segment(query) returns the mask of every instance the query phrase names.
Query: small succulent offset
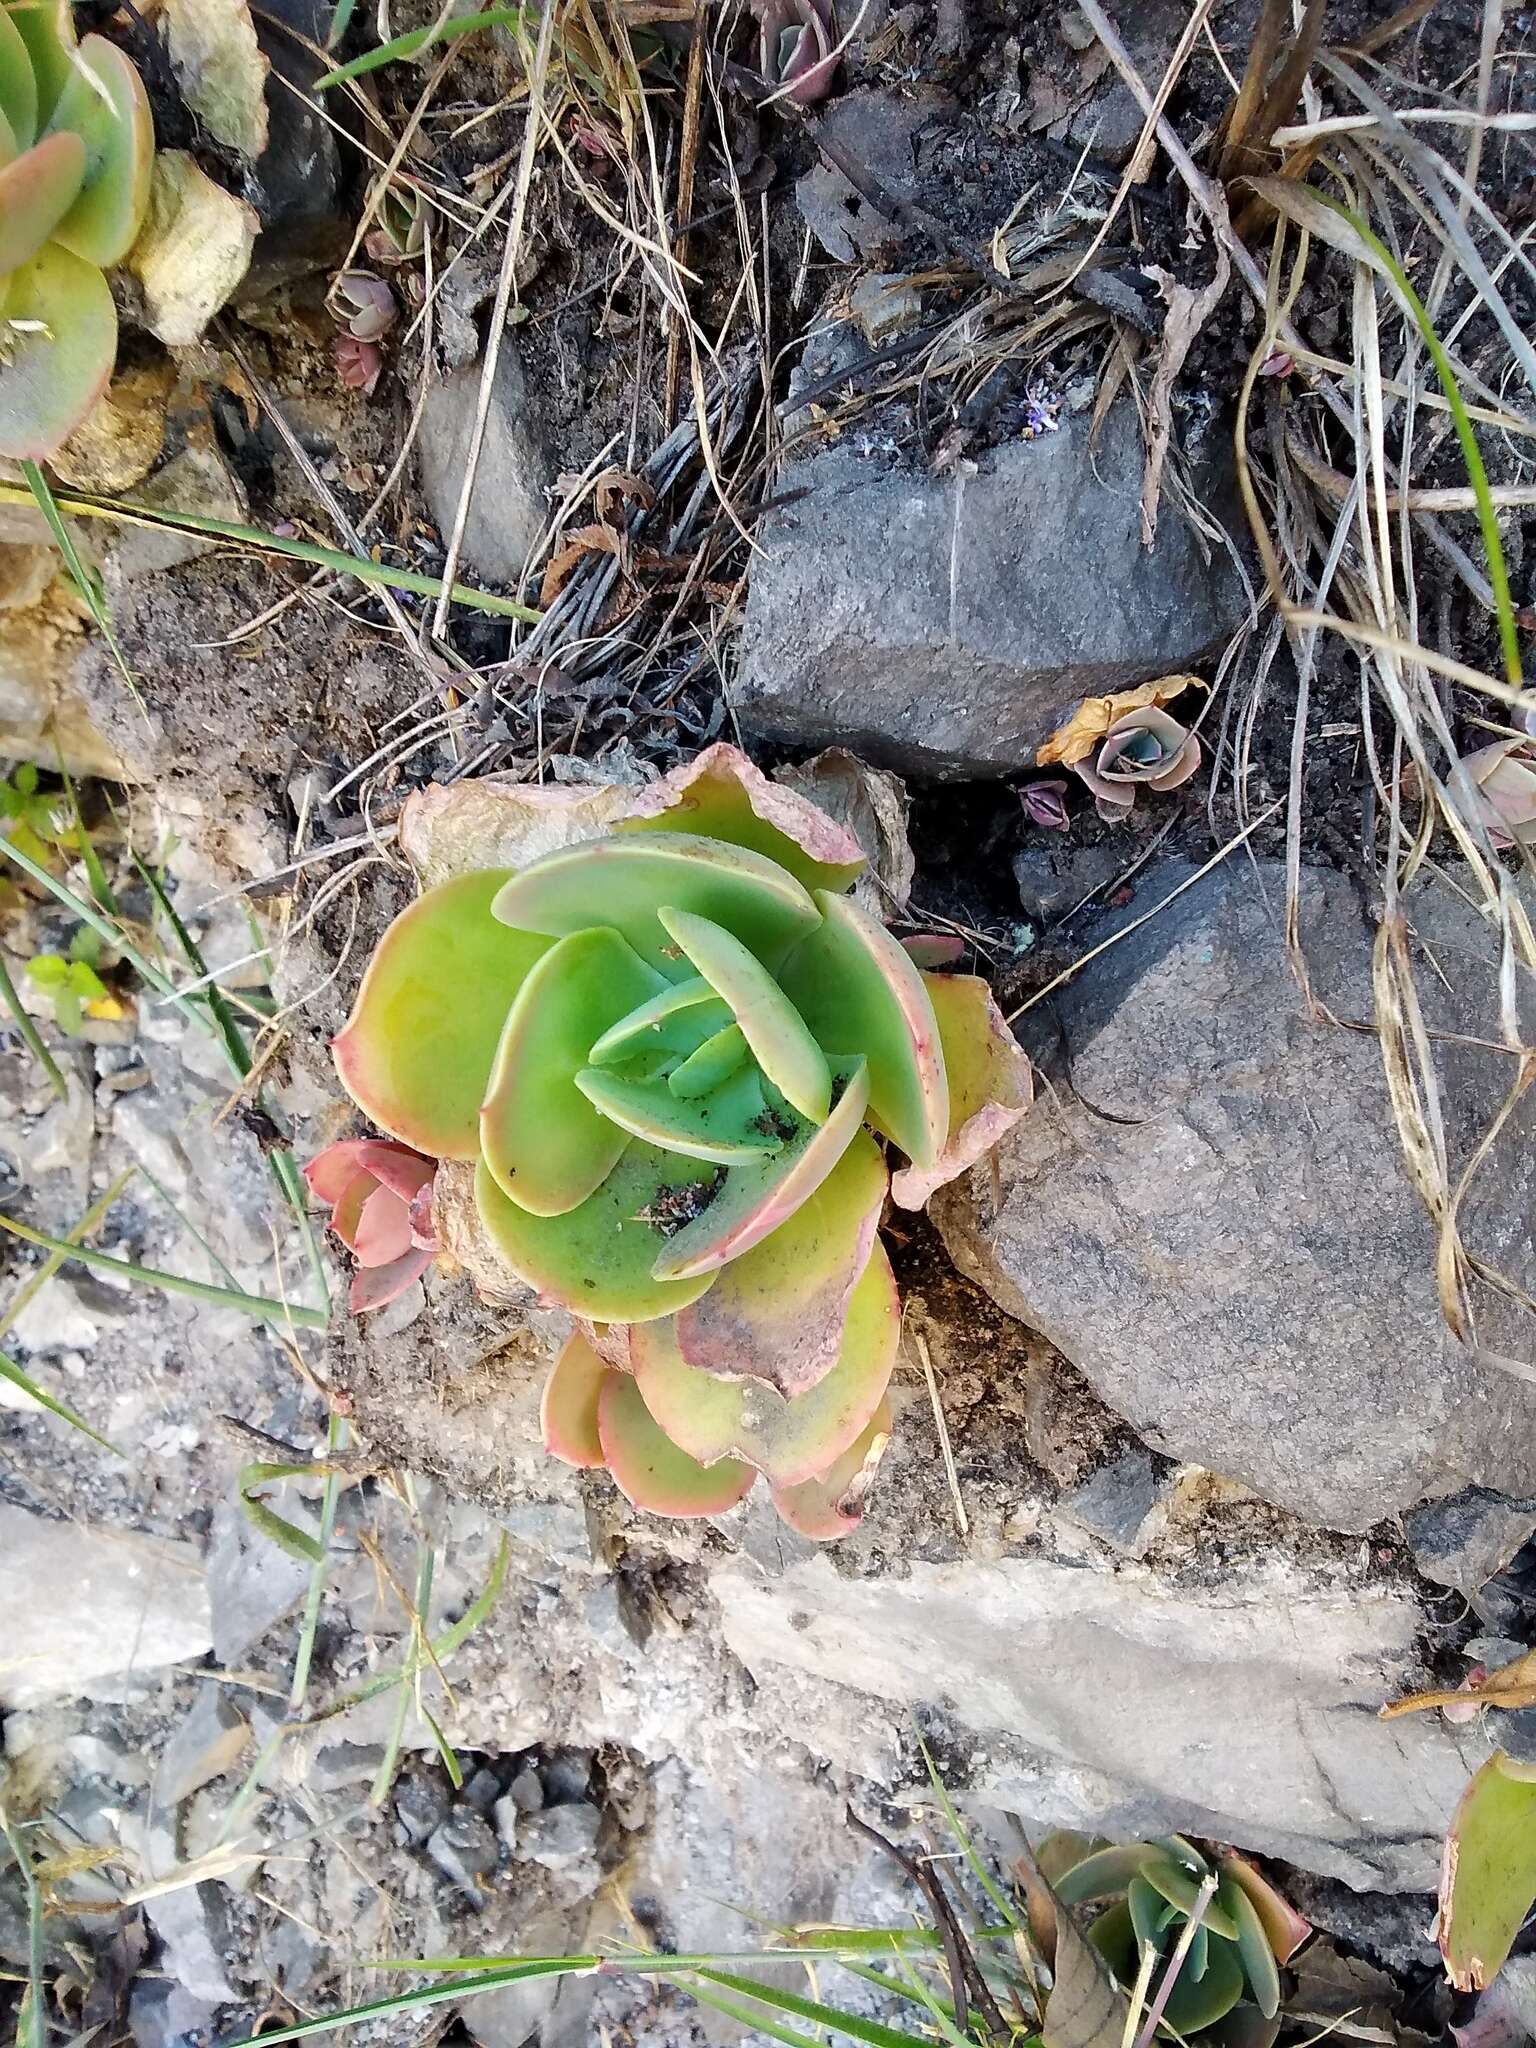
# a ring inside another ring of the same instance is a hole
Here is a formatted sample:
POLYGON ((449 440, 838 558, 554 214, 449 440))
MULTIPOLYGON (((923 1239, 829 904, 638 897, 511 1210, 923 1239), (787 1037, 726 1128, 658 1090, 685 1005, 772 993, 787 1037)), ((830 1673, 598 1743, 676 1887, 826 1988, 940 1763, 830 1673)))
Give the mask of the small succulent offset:
POLYGON ((825 98, 831 88, 837 68, 831 0, 753 0, 759 27, 758 69, 770 88, 799 106, 807 107, 825 98))
POLYGON ((0 455, 17 460, 44 460, 79 426, 107 386, 116 357, 118 319, 103 271, 122 259, 133 245, 148 204, 155 143, 148 100, 138 72, 120 49, 97 34, 77 44, 69 0, 0 0, 0 455))
POLYGON ((303 1174, 312 1193, 330 1209, 330 1227, 357 1258, 358 1266, 348 1302, 354 1314, 382 1308, 393 1301, 427 1270, 438 1248, 431 1214, 435 1163, 403 1145, 384 1140, 356 1140, 334 1143, 310 1161, 303 1174))
POLYGON ((1142 1983, 1148 2010, 1158 2000, 1181 1945, 1185 1949, 1160 2017, 1172 2035, 1213 2048, 1269 2048, 1279 2031, 1280 1970, 1312 1930, 1248 1860, 1228 1849, 1206 1856, 1182 1835, 1119 1846, 1061 1833, 1042 1841, 1035 1858, 1055 1897, 1030 1887, 1030 1913, 1038 1935, 1054 1940, 1054 1906, 1101 1908, 1086 1935, 1126 1992, 1142 1983))
POLYGON ((732 748, 719 745, 649 788, 625 792, 468 785, 413 796, 400 828, 408 852, 424 818, 460 815, 479 837, 384 933, 333 1053, 343 1085, 372 1122, 437 1169, 438 1234, 472 1173, 476 1251, 579 1320, 544 1390, 545 1446, 576 1467, 606 1467, 632 1504, 667 1515, 711 1515, 737 1503, 763 1474, 785 1519, 816 1538, 848 1531, 891 1430, 886 1397, 901 1328, 897 1288, 877 1232, 887 1192, 911 1209, 982 1155, 1029 1105, 1029 1069, 979 978, 926 971, 849 891, 865 863, 855 840, 806 799, 771 782, 732 748), (911 1162, 891 1177, 886 1144, 911 1162))
POLYGON ((1100 817, 1111 822, 1129 815, 1140 787, 1163 793, 1183 785, 1198 771, 1202 756, 1199 740, 1162 707, 1199 679, 1183 674, 1169 676, 1126 692, 1084 700, 1067 723, 1037 752, 1037 766, 1062 765, 1071 767, 1093 793, 1100 817))

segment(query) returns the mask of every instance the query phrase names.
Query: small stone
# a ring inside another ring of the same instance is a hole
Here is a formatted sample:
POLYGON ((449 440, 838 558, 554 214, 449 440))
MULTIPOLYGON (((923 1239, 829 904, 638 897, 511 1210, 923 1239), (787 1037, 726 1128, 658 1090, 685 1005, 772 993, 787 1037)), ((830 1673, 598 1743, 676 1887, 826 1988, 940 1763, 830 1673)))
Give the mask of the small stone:
POLYGON ((394 1792, 395 1815, 406 1845, 413 1848, 421 1848, 447 1818, 451 1807, 450 1791, 445 1777, 427 1766, 406 1770, 397 1781, 394 1792))
POLYGON ((521 1811, 509 1793, 497 1799, 492 1808, 492 1819, 499 1839, 509 1854, 516 1852, 521 1811))
POLYGON ((134 1979, 128 1997, 128 2026, 136 2048, 200 2048, 216 2036, 216 2004, 197 1997, 180 1984, 159 1977, 141 1974, 134 1979))
POLYGON ((541 1810, 545 1802, 543 1783, 536 1769, 530 1764, 525 1764, 514 1776, 508 1788, 508 1794, 520 1812, 531 1814, 541 1810))
POLYGON ((382 1746, 339 1741, 318 1750, 309 1763, 304 1776, 308 1788, 322 1797, 372 1785, 384 1760, 385 1752, 382 1746))
POLYGON ((850 295, 849 308, 871 347, 878 347, 891 338, 917 325, 922 319, 922 294, 920 289, 899 273, 874 273, 861 278, 850 295))
POLYGON ((108 1677, 142 1673, 203 1656, 211 1642, 207 1586, 196 1549, 190 1544, 79 1522, 52 1520, 12 1505, 0 1504, 0 1644, 0 1706, 26 1706, 57 1695, 101 1696, 92 1689, 108 1677))
POLYGON ((1404 1519, 1405 1532, 1419 1570, 1437 1584, 1448 1586, 1470 1598, 1514 1557, 1536 1530, 1536 1508, 1508 1501, 1477 1487, 1409 1513, 1404 1519))
POLYGON ((518 1854, 520 1860, 533 1862, 568 1879, 579 1876, 585 1889, 595 1887, 601 1875, 595 1850, 602 1820, 597 1808, 586 1802, 553 1807, 528 1818, 521 1827, 518 1854))
POLYGON ((173 1809, 198 1790, 234 1769, 249 1744, 251 1730, 218 1684, 204 1684, 187 1715, 174 1732, 161 1757, 154 1779, 154 1802, 161 1808, 173 1809))
POLYGON ((436 1829, 426 1843, 427 1856, 442 1874, 477 1901, 481 1896, 480 1880, 496 1865, 499 1855, 497 1838, 483 1817, 468 1808, 456 1808, 436 1829))
MULTIPOLYGON (((485 438, 464 532, 464 557, 483 577, 516 586, 550 515, 544 494, 553 470, 535 427, 537 409, 532 403, 514 335, 502 338, 485 438)), ((427 388, 418 443, 422 482, 426 499, 445 542, 453 530, 479 398, 481 370, 477 363, 427 388)))
POLYGON ((94 1347, 101 1333, 101 1322, 86 1305, 74 1280, 61 1276, 48 1281, 17 1315, 11 1326, 11 1335, 19 1349, 42 1354, 62 1349, 83 1350, 94 1347))
POLYGON ((225 1504, 215 1511, 207 1565, 214 1651, 221 1668, 236 1669, 247 1652, 305 1597, 311 1568, 257 1534, 235 1506, 225 1504))
POLYGON ((586 1797, 591 1780, 592 1752, 580 1749, 563 1749, 552 1752, 543 1765, 540 1773, 547 1807, 579 1802, 586 1797))
MULTIPOLYGON (((1082 848, 1063 843, 1031 844, 1014 856, 1013 868, 1023 910, 1038 927, 1049 928, 1068 915, 1094 891, 1108 887, 1125 869, 1133 855, 1119 842, 1109 841, 1097 846, 1082 848)), ((1067 775, 1069 786, 1077 778, 1067 775)))
POLYGON ((173 1979, 196 1998, 214 2005, 233 2003, 237 1995, 226 1974, 226 1961, 234 1952, 225 1897, 219 1885, 205 1881, 160 1894, 144 1902, 145 1916, 165 1946, 164 1967, 173 1979))
POLYGON ((460 1796, 460 1802, 483 1816, 490 1813, 501 1793, 501 1781, 496 1771, 484 1766, 475 1770, 466 1782, 460 1796))
POLYGON ((1156 1538, 1155 1515, 1166 1491, 1151 1457, 1145 1450, 1131 1450, 1104 1467, 1063 1499, 1059 1509, 1126 1557, 1140 1558, 1156 1538))

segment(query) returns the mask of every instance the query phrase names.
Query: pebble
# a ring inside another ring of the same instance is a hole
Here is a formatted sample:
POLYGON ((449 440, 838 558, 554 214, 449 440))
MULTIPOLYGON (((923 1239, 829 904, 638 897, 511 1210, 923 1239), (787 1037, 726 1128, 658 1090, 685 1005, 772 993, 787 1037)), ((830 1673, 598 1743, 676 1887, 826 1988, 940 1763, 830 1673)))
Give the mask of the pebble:
POLYGON ((500 1854, 497 1838, 483 1817, 469 1808, 456 1808, 433 1832, 426 1843, 426 1855, 442 1874, 478 1903, 481 1896, 480 1880, 496 1865, 500 1854))

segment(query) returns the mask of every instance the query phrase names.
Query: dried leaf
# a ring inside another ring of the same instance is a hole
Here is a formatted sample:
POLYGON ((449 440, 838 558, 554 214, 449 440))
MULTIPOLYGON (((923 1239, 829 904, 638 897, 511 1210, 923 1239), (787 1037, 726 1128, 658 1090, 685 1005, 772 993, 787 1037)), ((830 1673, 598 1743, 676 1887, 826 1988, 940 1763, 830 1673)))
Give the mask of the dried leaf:
MULTIPOLYGON (((1084 1936, 1071 1911, 1052 1896, 1055 1914, 1055 1951, 1054 1980, 1048 1997, 1041 2037, 1044 2048, 1122 2048, 1126 2037, 1128 2010, 1126 1996, 1113 1979, 1104 1960, 1084 1936)), ((1049 1894, 1049 1888, 1036 1874, 1036 1882, 1049 1894)))
POLYGON ((1441 1877, 1438 1940, 1450 1980, 1459 1990, 1481 1990, 1495 1978, 1536 1898, 1536 1767, 1519 1765, 1497 1752, 1473 1777, 1446 1838, 1441 1877))
POLYGON ((1160 707, 1172 701, 1189 686, 1204 687, 1199 677, 1182 673, 1169 675, 1127 691, 1086 699, 1067 722, 1038 749, 1037 765, 1043 767, 1058 764, 1073 766, 1090 756, 1113 724, 1127 713, 1150 706, 1160 707))
POLYGON ((1536 1650, 1530 1650, 1509 1664, 1489 1674, 1480 1685, 1451 1689, 1435 1689, 1412 1694, 1384 1705, 1379 1716, 1386 1719, 1413 1712, 1444 1708, 1465 1708, 1468 1704, 1497 1707, 1513 1711, 1536 1705, 1536 1650))
POLYGON ((622 553, 623 537, 606 525, 594 524, 571 531, 563 544, 547 564, 541 584, 538 602, 541 608, 549 607, 587 554, 598 552, 618 556, 622 553))

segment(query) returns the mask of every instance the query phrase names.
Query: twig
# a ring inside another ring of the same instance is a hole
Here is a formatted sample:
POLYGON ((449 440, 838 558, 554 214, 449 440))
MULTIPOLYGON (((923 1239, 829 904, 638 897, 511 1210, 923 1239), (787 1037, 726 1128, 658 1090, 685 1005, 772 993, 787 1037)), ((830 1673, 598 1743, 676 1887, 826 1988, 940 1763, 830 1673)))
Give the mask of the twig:
POLYGON ((913 1330, 913 1340, 924 1371, 933 1411, 941 1454, 950 1490, 959 1532, 962 1538, 968 1539, 969 1531, 968 1518, 962 1496, 946 1418, 928 1344, 921 1331, 913 1330))
POLYGON ((1216 1890, 1218 1880, 1215 1872, 1208 1872, 1201 1882, 1198 1894, 1149 2010, 1135 2048, 1149 2048, 1168 2002, 1175 1987, 1198 1930, 1216 1890))

